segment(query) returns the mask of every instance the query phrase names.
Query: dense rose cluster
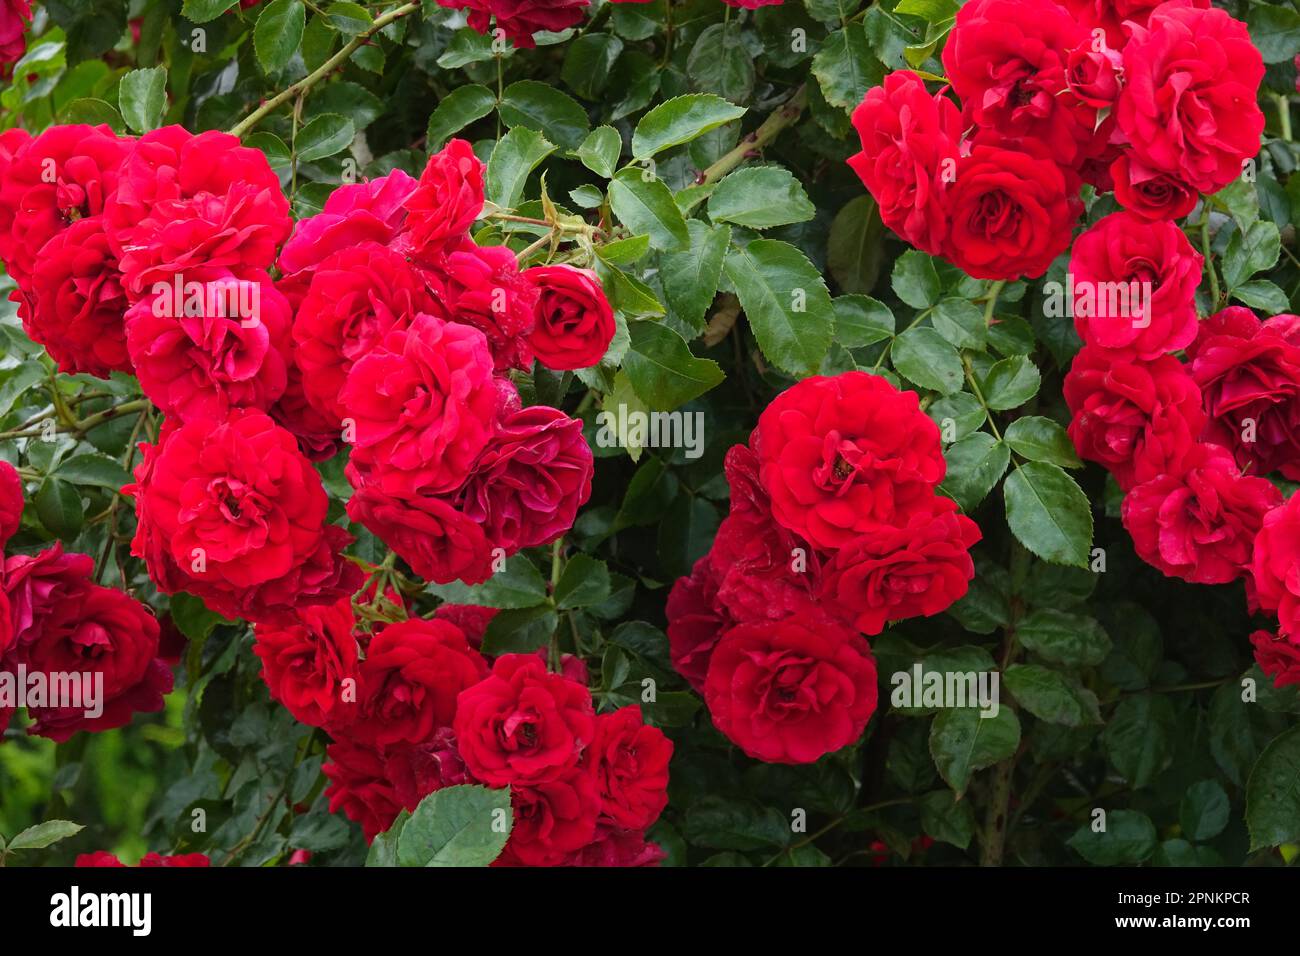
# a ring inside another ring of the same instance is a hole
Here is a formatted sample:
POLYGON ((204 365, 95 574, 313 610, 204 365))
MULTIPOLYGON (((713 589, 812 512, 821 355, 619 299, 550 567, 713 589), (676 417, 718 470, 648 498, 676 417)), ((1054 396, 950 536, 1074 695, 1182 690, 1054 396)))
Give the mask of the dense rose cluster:
POLYGON ((809 763, 858 739, 877 705, 876 669, 865 635, 879 634, 889 621, 940 613, 965 594, 975 570, 968 550, 981 538, 978 526, 934 490, 946 473, 937 425, 920 410, 916 393, 897 390, 884 379, 861 371, 806 379, 779 395, 762 414, 748 445, 734 446, 726 456, 725 471, 731 490, 731 511, 719 528, 710 552, 674 587, 666 604, 673 665, 704 697, 716 726, 750 755, 770 762, 809 763))
MULTIPOLYGON (((11 683, 0 691, 0 734, 10 722, 16 709, 7 698, 19 703, 20 684, 24 685, 28 716, 33 720, 26 732, 63 742, 79 731, 100 732, 128 724, 136 712, 159 712, 174 682, 171 668, 161 659, 159 622, 148 607, 119 590, 98 585, 94 580, 94 560, 89 555, 64 552, 60 542, 34 555, 16 554, 0 557, 0 671, 11 683)), ((17 531, 23 507, 22 479, 11 465, 0 461, 0 548, 17 531)))
POLYGON ((1145 358, 1190 342, 1196 314, 1183 301, 1187 283, 1199 276, 1198 260, 1169 220, 1191 212, 1199 192, 1215 192, 1240 175, 1243 162, 1256 154, 1265 120, 1255 101, 1264 66, 1243 25, 1204 0, 1173 0, 1164 4, 1037 0, 973 0, 960 8, 941 56, 956 103, 943 90, 931 95, 919 74, 898 70, 869 92, 852 115, 863 149, 848 160, 875 199, 884 223, 915 247, 947 259, 975 278, 1003 280, 1038 276, 1067 248, 1082 207, 1077 196, 1082 182, 1113 193, 1126 212, 1075 251, 1092 278, 1122 281, 1151 263, 1165 302, 1152 304, 1162 315, 1139 335, 1131 329, 1099 333, 1099 341, 1117 337, 1145 358))

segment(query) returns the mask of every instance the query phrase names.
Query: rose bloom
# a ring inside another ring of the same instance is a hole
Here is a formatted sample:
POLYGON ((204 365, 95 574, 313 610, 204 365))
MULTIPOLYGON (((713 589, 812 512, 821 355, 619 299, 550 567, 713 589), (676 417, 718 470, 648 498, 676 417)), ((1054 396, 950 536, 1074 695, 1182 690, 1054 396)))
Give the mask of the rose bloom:
POLYGON ((1081 458, 1098 462, 1110 471, 1122 490, 1179 469, 1185 456, 1195 444, 1206 420, 1199 390, 1182 363, 1172 356, 1162 356, 1152 361, 1116 360, 1104 350, 1086 345, 1076 356, 1063 384, 1064 397, 1073 417, 1067 431, 1081 458))
POLYGON ((429 280, 443 289, 442 296, 449 314, 458 322, 473 326, 486 336, 496 368, 500 370, 511 368, 528 369, 531 365, 530 335, 537 317, 538 288, 519 272, 517 258, 507 246, 477 246, 471 241, 465 240, 440 259, 429 280))
POLYGON ((573 769, 560 777, 511 787, 511 797, 514 819, 508 843, 494 866, 555 866, 564 864, 568 856, 591 842, 596 832, 598 813, 601 802, 595 779, 583 770, 573 769))
POLYGON ((263 152, 241 145, 237 137, 214 130, 195 135, 176 125, 145 133, 122 164, 117 190, 106 203, 105 216, 110 241, 118 254, 128 296, 140 296, 157 281, 170 281, 173 275, 202 267, 212 269, 268 269, 276 258, 276 248, 290 235, 289 204, 263 152))
POLYGON ((522 274, 539 290, 535 323, 528 339, 529 345, 542 365, 554 370, 575 370, 597 365, 605 355, 616 331, 613 311, 595 273, 564 264, 530 268, 522 274))
POLYGON ((321 412, 309 403, 306 396, 304 375, 293 359, 293 351, 292 348, 286 362, 286 384, 284 392, 269 410, 270 416, 281 426, 293 434, 302 453, 311 461, 318 462, 332 458, 343 446, 341 426, 334 415, 321 412))
POLYGON ((20 59, 24 55, 25 49, 24 33, 32 18, 32 13, 30 0, 0 0, 0 63, 12 63, 20 59))
POLYGON ((1075 282, 1074 325, 1083 342, 1149 359, 1186 347, 1197 335, 1195 291, 1202 274, 1203 257, 1194 250, 1182 230, 1168 220, 1152 222, 1126 212, 1116 212, 1101 219, 1082 234, 1074 244, 1069 267, 1075 282))
POLYGON ((829 618, 799 617, 780 621, 738 625, 722 636, 713 652, 705 688, 705 700, 716 728, 752 757, 769 763, 808 764, 859 739, 877 704, 876 668, 865 639, 829 618))
POLYGON ((412 745, 397 745, 386 748, 384 756, 384 772, 388 781, 392 783, 398 802, 408 810, 414 811, 422 799, 429 794, 446 787, 472 783, 456 747, 454 735, 448 727, 437 729, 428 740, 412 745))
POLYGON ((1123 500, 1122 517, 1140 558, 1169 576, 1200 584, 1222 584, 1242 576, 1251 562, 1254 539, 1267 512, 1283 501, 1280 491, 1266 479, 1242 474, 1230 452, 1218 445, 1198 444, 1189 452, 1179 473, 1162 475, 1133 488, 1123 500))
MULTIPOLYGON (((1162 4, 1165 0, 1062 0, 1062 5, 1091 31, 1095 27, 1104 28, 1106 41, 1121 49, 1127 40, 1127 35, 1122 25, 1126 21, 1132 21, 1139 26, 1146 26, 1152 12, 1162 4)), ((1186 5, 1204 8, 1210 7, 1210 0, 1182 0, 1186 5)))
POLYGON ((4 152, 13 150, 0 178, 0 258, 19 287, 26 287, 46 242, 76 221, 101 214, 119 185, 119 166, 132 147, 129 140, 119 139, 108 126, 69 125, 52 126, 33 139, 10 137, 4 152))
POLYGON ((286 390, 292 316, 288 302, 264 272, 236 276, 225 270, 198 270, 186 273, 185 285, 195 284, 177 295, 176 286, 165 282, 139 299, 126 314, 126 341, 143 392, 165 413, 184 423, 202 418, 221 420, 233 408, 269 409, 286 390))
POLYGON ((447 621, 416 619, 389 624, 370 641, 360 672, 357 714, 346 724, 346 736, 356 742, 381 749, 396 744, 418 744, 429 739, 438 728, 450 726, 456 713, 458 695, 487 676, 488 668, 482 656, 470 646, 462 631, 447 621))
POLYGON ((1061 163, 1072 164, 1091 148, 1096 110, 1074 96, 1067 84, 1067 53, 1086 43, 1086 34, 1081 25, 1053 0, 972 0, 960 8, 942 53, 942 61, 954 91, 965 106, 967 118, 978 127, 996 130, 1000 135, 1039 142, 1061 163))
POLYGON ((657 866, 667 855, 659 845, 647 841, 644 833, 638 830, 628 830, 598 823, 594 839, 567 859, 563 865, 578 867, 630 867, 657 866))
MULTIPOLYGON (((87 707, 27 707, 35 722, 27 732, 63 743, 79 730, 101 732, 128 724, 136 712, 159 712, 164 706, 163 696, 172 690, 173 674, 158 658, 159 625, 149 608, 118 590, 84 582, 62 601, 47 608, 40 639, 29 646, 26 661, 29 672, 93 674, 92 681, 102 679, 101 715, 87 716, 87 707)), ((95 693, 95 685, 83 678, 82 693, 95 693)))
POLYGON ((560 32, 576 24, 582 19, 590 0, 437 0, 440 6, 468 11, 468 25, 481 34, 487 35, 493 19, 518 48, 534 48, 533 34, 540 31, 560 32))
POLYGON ((123 318, 127 303, 116 261, 102 227, 102 218, 96 216, 77 220, 47 241, 28 281, 29 293, 17 289, 10 297, 18 303, 18 314, 29 337, 45 348, 62 372, 69 374, 85 373, 107 379, 113 371, 133 372, 127 349, 123 318))
POLYGON ((860 534, 903 524, 911 510, 928 505, 933 488, 946 473, 936 424, 920 410, 915 392, 900 392, 883 378, 856 370, 834 376, 815 376, 801 381, 776 397, 760 416, 756 434, 762 484, 771 496, 772 512, 778 522, 818 547, 838 548, 860 534))
POLYGON ((1197 192, 1173 174, 1150 169, 1133 157, 1131 153, 1123 152, 1110 167, 1116 200, 1130 213, 1152 221, 1179 219, 1189 214, 1194 208, 1199 198, 1197 192))
POLYGON ((710 554, 695 561, 690 575, 678 579, 671 590, 666 603, 667 635, 669 640, 671 661, 675 669, 697 692, 702 693, 713 650, 722 634, 735 623, 724 605, 717 599, 718 577, 713 569, 710 554))
POLYGON ((982 538, 976 522, 958 513, 955 501, 935 496, 930 513, 919 511, 911 516, 906 526, 856 538, 836 553, 826 568, 821 594, 828 605, 841 608, 860 631, 870 635, 880 633, 888 621, 940 613, 964 596, 976 570, 968 550, 982 538))
POLYGON ((343 812, 347 818, 361 825, 366 842, 371 844, 376 836, 388 829, 403 808, 387 775, 384 758, 374 750, 340 739, 326 747, 327 762, 322 765, 321 771, 331 781, 324 791, 331 813, 343 812))
POLYGON ((482 528, 489 542, 511 554, 522 548, 548 544, 571 529, 578 509, 589 498, 593 471, 593 455, 582 434, 582 422, 546 405, 526 407, 504 419, 484 450, 456 498, 458 509, 482 528))
POLYGON ((595 717, 589 691, 584 685, 548 672, 544 664, 534 655, 509 654, 498 657, 488 678, 461 693, 457 704, 454 728, 462 758, 473 777, 495 788, 509 784, 523 785, 555 780, 568 774, 578 766, 584 748, 590 744, 595 734, 595 717))
POLYGON ((887 74, 882 85, 871 88, 851 116, 863 149, 846 160, 875 199, 885 224, 909 243, 930 254, 937 254, 948 231, 948 212, 943 196, 946 171, 950 176, 955 170, 963 124, 956 104, 942 94, 930 95, 919 75, 904 69, 887 74))
MULTIPOLYGON (((19 530, 24 504, 24 494, 22 480, 17 470, 8 462, 0 461, 0 548, 19 530)), ((4 562, 0 559, 0 573, 4 562)), ((0 575, 0 585, 4 578, 0 575)))
POLYGON ((431 155, 415 189, 405 199, 404 206, 408 213, 407 226, 413 248, 425 258, 435 255, 447 244, 457 240, 467 232, 482 211, 484 203, 484 165, 475 155, 470 144, 463 139, 452 139, 439 151, 431 155))
POLYGON ((35 555, 12 555, 4 560, 0 581, 7 599, 11 628, 10 644, 21 660, 30 646, 43 639, 54 608, 75 600, 89 582, 94 570, 94 559, 84 554, 64 552, 60 541, 35 555))
POLYGON ((1265 71, 1260 52, 1252 43, 1245 25, 1218 8, 1202 9, 1172 1, 1155 9, 1146 27, 1130 26, 1131 38, 1123 49, 1126 86, 1115 110, 1119 129, 1128 139, 1134 154, 1148 168, 1170 173, 1201 193, 1215 193, 1241 175, 1243 161, 1256 155, 1266 120, 1255 100, 1265 71))
POLYGON ((1070 242, 1073 228, 1081 209, 1074 180, 1029 140, 1019 149, 977 142, 958 162, 954 181, 948 188, 946 204, 951 216, 950 231, 940 254, 974 278, 1004 280, 1039 277, 1070 242))
POLYGON ((669 768, 673 745, 658 728, 645 725, 639 706, 631 705, 596 717, 595 737, 585 754, 584 761, 597 784, 603 819, 628 829, 644 829, 656 820, 666 805, 669 768))
POLYGON ((309 403, 321 413, 339 422, 346 416, 339 395, 355 362, 376 349, 390 331, 407 328, 418 313, 441 313, 418 274, 399 253, 373 242, 364 242, 329 256, 315 268, 306 297, 302 301, 292 327, 294 360, 303 374, 304 392, 309 403))
MULTIPOLYGON (((143 868, 174 867, 190 868, 209 867, 212 863, 207 855, 200 853, 176 855, 163 855, 153 851, 144 855, 136 866, 143 868)), ((74 866, 78 868, 112 868, 125 867, 124 863, 115 855, 106 851, 97 851, 87 854, 80 854, 76 859, 74 866)))
POLYGON ((459 510, 447 499, 431 496, 394 497, 371 485, 357 484, 354 471, 349 465, 349 475, 357 489, 346 505, 350 520, 362 524, 408 564, 418 576, 441 585, 458 579, 469 584, 483 583, 492 573, 492 547, 479 524, 459 510))
POLYGON ((493 376, 493 365, 484 334, 468 326, 445 322, 432 315, 420 314, 408 328, 394 328, 350 369, 339 398, 348 418, 356 424, 350 464, 366 481, 382 491, 402 497, 453 491, 463 483, 495 431, 498 391, 493 376))
POLYGON ((478 649, 488 626, 494 617, 499 613, 499 609, 474 605, 454 604, 442 604, 435 610, 435 618, 447 621, 461 629, 472 646, 478 649))
POLYGON ((1113 108, 1122 87, 1123 67, 1122 56, 1118 51, 1103 44, 1099 50, 1093 41, 1087 40, 1069 53, 1066 62, 1065 79, 1070 92, 1081 102, 1096 110, 1113 108))
POLYGON ((1261 475, 1278 469, 1290 480, 1300 480, 1300 317, 1282 314, 1262 322, 1248 309, 1233 305, 1201 322, 1198 337, 1188 349, 1190 374, 1204 394, 1204 404, 1210 419, 1205 438, 1231 449, 1239 465, 1261 475))
POLYGON ((224 422, 199 421, 164 430, 157 445, 144 447, 144 458, 135 471, 136 482, 122 491, 135 497, 138 525, 131 552, 145 561, 152 579, 165 594, 185 590, 202 598, 211 609, 224 616, 259 622, 284 620, 305 607, 331 604, 357 590, 363 579, 359 568, 340 553, 352 539, 341 527, 325 524, 328 502, 318 474, 297 448, 294 437, 260 411, 235 409, 224 422))
POLYGON ((1280 621, 1280 635, 1292 640, 1300 636, 1300 498, 1293 496, 1266 514, 1255 540, 1248 587, 1248 597, 1252 605, 1277 614, 1280 621))
POLYGON ((254 650, 262 663, 262 676, 273 698, 287 708, 297 721, 321 728, 330 724, 332 714, 347 707, 342 701, 344 680, 352 679, 355 685, 358 674, 358 650, 353 631, 356 624, 349 598, 343 598, 331 605, 302 608, 291 621, 279 625, 264 624, 256 625, 254 650))
POLYGON ((1265 675, 1273 679, 1275 687, 1279 688, 1294 684, 1300 684, 1300 643, 1290 638, 1264 630, 1257 630, 1250 635, 1257 664, 1265 675))

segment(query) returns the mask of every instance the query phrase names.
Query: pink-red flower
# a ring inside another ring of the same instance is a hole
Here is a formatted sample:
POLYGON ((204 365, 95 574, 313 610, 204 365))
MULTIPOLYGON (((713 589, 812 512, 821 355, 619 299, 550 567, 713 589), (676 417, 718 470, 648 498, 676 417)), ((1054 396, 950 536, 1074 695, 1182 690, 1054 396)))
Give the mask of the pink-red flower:
POLYGON ((539 291, 536 309, 536 319, 528 339, 529 347, 543 365, 553 370, 575 370, 597 365, 605 354, 616 331, 613 311, 595 273, 563 264, 530 268, 523 274, 539 291))

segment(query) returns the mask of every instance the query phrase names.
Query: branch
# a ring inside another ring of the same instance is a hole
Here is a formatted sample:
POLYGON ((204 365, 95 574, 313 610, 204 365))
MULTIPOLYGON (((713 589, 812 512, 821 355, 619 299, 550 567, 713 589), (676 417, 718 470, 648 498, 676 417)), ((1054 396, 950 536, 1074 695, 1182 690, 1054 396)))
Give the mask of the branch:
POLYGON ((793 124, 801 115, 807 103, 807 88, 801 85, 784 105, 766 118, 759 127, 741 140, 739 144, 703 171, 697 179, 697 185, 709 185, 717 182, 747 159, 755 157, 785 129, 793 124))

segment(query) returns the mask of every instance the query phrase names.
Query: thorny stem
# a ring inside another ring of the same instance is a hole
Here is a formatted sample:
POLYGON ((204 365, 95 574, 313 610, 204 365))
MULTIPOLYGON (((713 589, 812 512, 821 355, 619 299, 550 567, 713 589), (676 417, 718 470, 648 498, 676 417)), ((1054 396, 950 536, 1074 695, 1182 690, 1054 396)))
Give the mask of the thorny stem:
MULTIPOLYGON (((121 416, 146 409, 150 404, 147 399, 136 399, 93 414, 71 424, 59 425, 53 430, 58 433, 68 433, 82 436, 91 430, 105 423, 121 416)), ((44 429, 37 427, 27 427, 12 431, 0 432, 0 440, 31 437, 42 434, 44 429)))
POLYGON ((739 144, 704 170, 697 179, 697 185, 709 185, 717 182, 747 159, 754 158, 785 129, 795 123, 803 112, 807 102, 807 89, 802 84, 784 105, 767 117, 757 129, 743 138, 739 144))
POLYGON ((1212 259, 1210 229, 1210 213, 1208 200, 1203 201, 1201 218, 1199 222, 1202 253, 1206 270, 1210 281, 1211 295, 1210 311, 1213 312, 1217 310, 1220 297, 1220 289, 1217 275, 1212 259))

